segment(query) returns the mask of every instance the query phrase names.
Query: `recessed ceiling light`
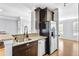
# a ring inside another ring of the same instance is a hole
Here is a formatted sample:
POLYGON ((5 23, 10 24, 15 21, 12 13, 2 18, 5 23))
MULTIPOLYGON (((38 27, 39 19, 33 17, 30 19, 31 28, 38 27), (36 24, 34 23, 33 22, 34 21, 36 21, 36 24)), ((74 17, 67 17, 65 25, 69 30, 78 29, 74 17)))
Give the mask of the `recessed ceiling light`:
POLYGON ((4 9, 0 9, 0 12, 4 11, 2 10, 4 9))

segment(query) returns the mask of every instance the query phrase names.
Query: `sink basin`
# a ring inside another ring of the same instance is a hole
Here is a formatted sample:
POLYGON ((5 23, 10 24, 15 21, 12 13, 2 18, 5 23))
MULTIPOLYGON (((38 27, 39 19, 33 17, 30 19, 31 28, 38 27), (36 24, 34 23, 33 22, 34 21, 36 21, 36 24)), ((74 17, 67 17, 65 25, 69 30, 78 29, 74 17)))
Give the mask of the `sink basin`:
POLYGON ((15 38, 14 42, 19 43, 17 42, 22 42, 32 40, 30 37, 26 38, 24 38, 24 35, 16 35, 14 36, 15 38))
POLYGON ((23 39, 17 39, 13 41, 15 42, 22 42, 31 40, 33 39, 27 38, 23 39))
POLYGON ((28 40, 33 40, 29 38, 28 40))
POLYGON ((25 38, 24 41, 28 41, 33 39, 27 38, 25 38))

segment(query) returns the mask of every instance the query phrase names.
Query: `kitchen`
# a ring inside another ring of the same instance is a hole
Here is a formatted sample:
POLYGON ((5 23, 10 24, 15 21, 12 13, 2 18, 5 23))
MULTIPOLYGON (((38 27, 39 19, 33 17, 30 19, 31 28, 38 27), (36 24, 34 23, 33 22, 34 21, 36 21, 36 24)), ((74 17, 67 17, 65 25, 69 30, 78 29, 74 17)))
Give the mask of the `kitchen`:
POLYGON ((0 7, 3 9, 0 9, 1 10, 3 11, 0 11, 0 25, 3 25, 0 28, 0 40, 2 48, 4 47, 4 54, 2 55, 9 56, 42 56, 48 54, 48 55, 52 54, 55 50, 57 50, 58 47, 57 46, 57 28, 58 24, 57 26, 58 18, 57 20, 58 15, 57 14, 58 10, 57 8, 49 9, 49 8, 45 6, 46 7, 41 7, 41 5, 37 6, 37 4, 34 4, 33 8, 32 6, 32 9, 30 5, 32 5, 32 4, 24 4, 20 3, 22 4, 12 3, 14 4, 2 3, 4 4, 0 4, 0 7), (53 40, 53 35, 55 40, 56 38, 56 40, 52 41, 51 42, 51 38, 53 40), (41 32, 43 31, 46 33, 41 32), (28 5, 29 5, 29 7, 28 9, 28 5), (48 32, 45 32, 46 31, 48 32))
POLYGON ((78 51, 79 44, 78 46, 79 41, 78 40, 79 37, 78 32, 79 34, 78 26, 79 22, 78 24, 78 4, 76 3, 0 3, 0 56, 72 56, 76 55, 77 57, 79 54, 79 49, 78 51))

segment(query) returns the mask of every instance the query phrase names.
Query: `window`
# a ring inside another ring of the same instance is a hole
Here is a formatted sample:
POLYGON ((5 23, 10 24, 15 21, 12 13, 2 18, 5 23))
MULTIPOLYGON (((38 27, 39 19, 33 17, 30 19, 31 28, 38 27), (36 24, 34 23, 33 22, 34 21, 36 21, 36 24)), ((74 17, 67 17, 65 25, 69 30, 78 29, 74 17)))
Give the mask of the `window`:
POLYGON ((59 31, 61 37, 63 34, 63 24, 59 24, 59 31))
POLYGON ((78 36, 79 30, 79 25, 78 27, 79 22, 78 21, 74 21, 76 22, 73 22, 73 36, 78 36))

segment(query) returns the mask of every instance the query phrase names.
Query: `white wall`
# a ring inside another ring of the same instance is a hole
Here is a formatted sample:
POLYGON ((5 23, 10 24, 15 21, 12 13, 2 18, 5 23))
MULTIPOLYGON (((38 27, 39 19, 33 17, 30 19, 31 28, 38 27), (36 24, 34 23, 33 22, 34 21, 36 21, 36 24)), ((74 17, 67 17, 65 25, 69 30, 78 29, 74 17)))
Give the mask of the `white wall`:
POLYGON ((78 3, 71 3, 69 4, 64 7, 64 6, 60 8, 59 9, 59 21, 61 21, 74 18, 78 18, 78 3))
POLYGON ((18 28, 17 24, 18 26, 17 20, 5 19, 0 18, 0 31, 5 31, 5 32, 10 34, 14 34, 18 33, 18 28))
POLYGON ((0 27, 1 27, 0 30, 4 31, 4 30, 7 31, 8 33, 11 33, 14 34, 15 32, 16 34, 23 34, 24 33, 24 26, 28 26, 28 33, 31 33, 31 10, 30 9, 27 9, 24 14, 17 14, 18 16, 12 16, 13 14, 16 14, 16 12, 13 13, 13 12, 5 12, 5 14, 3 13, 0 14, 1 16, 0 16, 0 24, 1 24, 0 27), (1 26, 3 24, 5 25, 6 24, 7 24, 5 27, 4 26, 1 26), (15 25, 14 22, 17 21, 15 25), (7 25, 7 29, 5 29, 7 25), (1 29, 2 27, 3 29, 1 29), (16 30, 16 28, 18 29, 16 30), (9 13, 9 14, 8 13, 9 13), (3 14, 4 14, 4 15, 3 14), (18 21, 17 20, 18 20, 18 21), (16 25, 17 24, 17 25, 16 25), (4 27, 4 28, 3 27, 4 27), (10 29, 11 28, 11 29, 10 29), (16 32, 17 31, 17 32, 16 32))
MULTIPOLYGON (((78 40, 79 35, 74 35, 74 33, 73 28, 74 30, 73 23, 76 21, 78 21, 78 19, 67 19, 69 20, 65 20, 60 23, 63 24, 63 37, 71 40, 78 40)), ((75 27, 76 30, 77 29, 79 28, 76 28, 78 25, 78 23, 75 27)))
POLYGON ((22 16, 24 17, 20 18, 21 20, 21 27, 22 25, 21 30, 22 35, 24 32, 24 26, 28 26, 28 33, 31 33, 31 11, 29 10, 26 11, 26 16, 22 16))
POLYGON ((78 40, 78 36, 73 36, 73 23, 74 21, 72 20, 78 20, 78 4, 76 3, 72 3, 65 6, 66 7, 59 8, 59 22, 61 23, 62 21, 63 25, 63 31, 64 35, 63 33, 64 38, 67 38, 73 40, 78 40))
POLYGON ((19 25, 18 28, 19 26, 18 31, 19 29, 18 33, 20 34, 23 34, 24 32, 24 26, 27 25, 28 27, 29 33, 31 33, 31 10, 27 7, 22 4, 20 4, 12 3, 14 4, 10 3, 12 4, 4 3, 2 4, 0 4, 0 8, 4 9, 2 10, 4 11, 0 12, 0 15, 5 16, 12 16, 9 18, 14 17, 16 18, 17 16, 19 21, 19 25))
POLYGON ((36 14, 35 10, 32 10, 31 15, 31 32, 33 33, 37 33, 36 24, 36 14))

